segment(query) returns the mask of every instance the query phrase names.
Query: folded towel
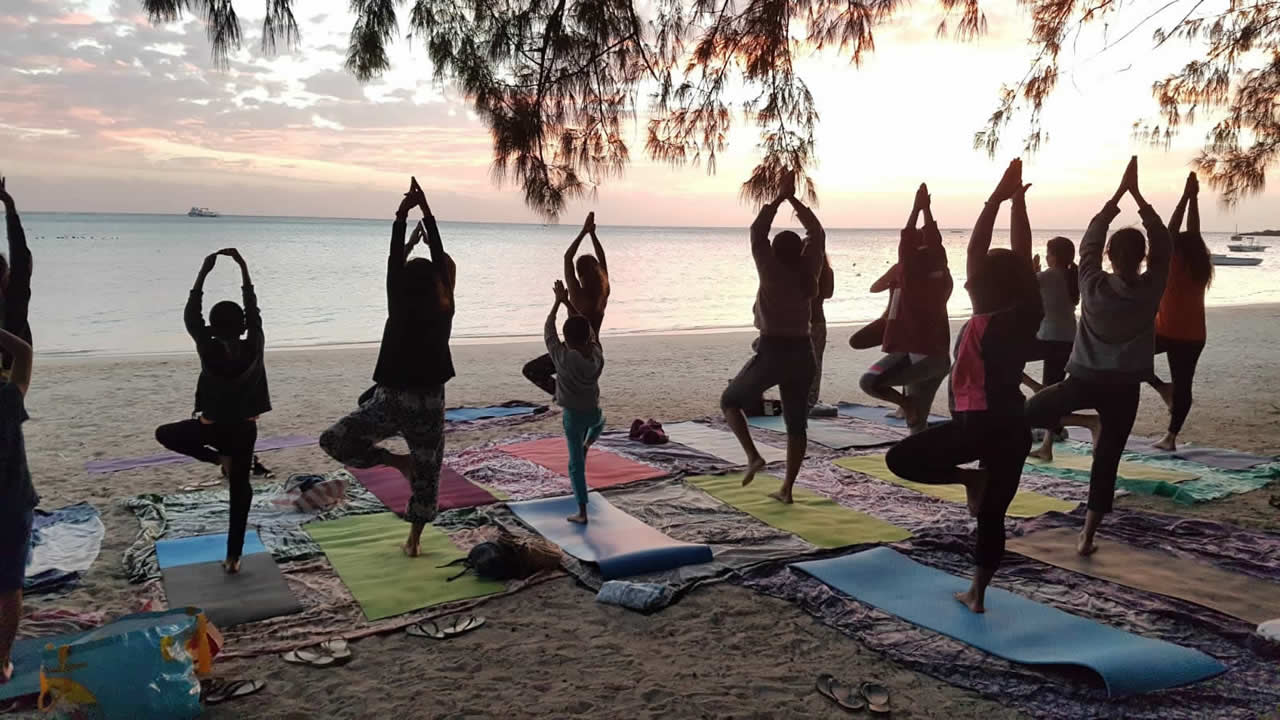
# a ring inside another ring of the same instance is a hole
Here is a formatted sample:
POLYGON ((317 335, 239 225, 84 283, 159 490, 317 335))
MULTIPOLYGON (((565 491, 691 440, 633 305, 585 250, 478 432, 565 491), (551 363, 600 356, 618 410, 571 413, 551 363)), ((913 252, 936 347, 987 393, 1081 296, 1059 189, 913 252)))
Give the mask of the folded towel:
POLYGON ((605 582, 601 587, 596 597, 596 602, 615 605, 638 611, 647 611, 663 607, 667 604, 666 597, 667 590, 666 586, 650 583, 636 583, 619 580, 611 580, 605 582))

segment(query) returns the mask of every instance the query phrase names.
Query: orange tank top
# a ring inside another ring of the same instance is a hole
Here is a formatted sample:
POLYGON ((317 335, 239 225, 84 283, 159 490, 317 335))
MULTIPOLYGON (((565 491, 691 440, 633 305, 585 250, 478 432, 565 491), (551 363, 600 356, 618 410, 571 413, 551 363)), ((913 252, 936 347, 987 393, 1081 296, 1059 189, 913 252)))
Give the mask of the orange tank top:
POLYGON ((1206 287, 1194 279, 1181 255, 1175 252, 1171 259, 1167 283, 1156 318, 1156 335, 1178 340, 1201 341, 1206 339, 1205 300, 1206 287))

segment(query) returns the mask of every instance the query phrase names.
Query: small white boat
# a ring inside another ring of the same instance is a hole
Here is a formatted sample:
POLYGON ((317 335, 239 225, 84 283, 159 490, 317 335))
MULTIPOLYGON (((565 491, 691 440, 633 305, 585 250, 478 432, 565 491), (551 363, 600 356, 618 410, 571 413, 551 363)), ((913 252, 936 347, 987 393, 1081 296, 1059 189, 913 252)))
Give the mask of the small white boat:
POLYGON ((1261 264, 1262 259, 1253 257, 1235 257, 1227 255, 1216 254, 1212 254, 1212 263, 1216 266, 1255 266, 1261 264))
POLYGON ((1262 252, 1266 251, 1268 246, 1254 243, 1242 244, 1233 244, 1228 245, 1229 250, 1233 252, 1262 252))
POLYGON ((219 212, 203 207, 192 207, 187 214, 190 217, 219 217, 219 212))

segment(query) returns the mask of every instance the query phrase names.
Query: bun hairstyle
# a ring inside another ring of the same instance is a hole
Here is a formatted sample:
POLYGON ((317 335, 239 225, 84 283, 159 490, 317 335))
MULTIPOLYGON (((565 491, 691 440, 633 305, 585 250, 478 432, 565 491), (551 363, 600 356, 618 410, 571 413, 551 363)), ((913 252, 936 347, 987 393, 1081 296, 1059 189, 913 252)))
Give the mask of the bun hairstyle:
POLYGON ((1146 238, 1141 231, 1134 228, 1124 228, 1112 234, 1107 244, 1106 252, 1115 272, 1123 278, 1128 279, 1136 278, 1140 267, 1146 256, 1146 238))

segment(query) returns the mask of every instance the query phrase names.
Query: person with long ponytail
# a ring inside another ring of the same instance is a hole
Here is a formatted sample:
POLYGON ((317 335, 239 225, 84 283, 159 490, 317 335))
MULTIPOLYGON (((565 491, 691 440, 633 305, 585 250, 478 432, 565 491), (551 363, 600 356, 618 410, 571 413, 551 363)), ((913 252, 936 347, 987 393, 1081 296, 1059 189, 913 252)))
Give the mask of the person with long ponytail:
POLYGON ((1198 205, 1198 181, 1194 172, 1187 179, 1183 194, 1170 220, 1170 231, 1173 239, 1172 254, 1167 283, 1156 318, 1155 354, 1166 354, 1171 374, 1171 382, 1162 381, 1153 371, 1147 381, 1158 392, 1171 412, 1166 435, 1153 446, 1170 452, 1177 449, 1177 440, 1193 403, 1192 386, 1198 362, 1206 343, 1205 294, 1213 279, 1213 268, 1211 256, 1200 232, 1198 205), (1187 231, 1180 231, 1184 214, 1187 220, 1187 231))
MULTIPOLYGON (((1036 392, 1063 381, 1066 377, 1066 365, 1070 357, 1076 330, 1075 309, 1080 301, 1078 270, 1075 260, 1075 245, 1070 239, 1060 236, 1049 239, 1046 249, 1047 269, 1041 271, 1039 255, 1034 260, 1044 312, 1044 318, 1037 334, 1036 352, 1032 359, 1043 360, 1042 383, 1037 383, 1024 373, 1023 382, 1036 392)), ((1044 428, 1045 434, 1040 448, 1030 453, 1036 457, 1044 455, 1052 456, 1052 443, 1061 437, 1064 428, 1044 428)))

